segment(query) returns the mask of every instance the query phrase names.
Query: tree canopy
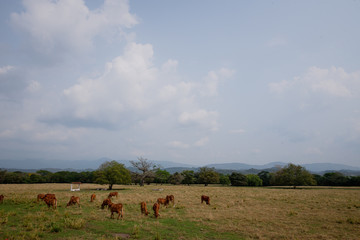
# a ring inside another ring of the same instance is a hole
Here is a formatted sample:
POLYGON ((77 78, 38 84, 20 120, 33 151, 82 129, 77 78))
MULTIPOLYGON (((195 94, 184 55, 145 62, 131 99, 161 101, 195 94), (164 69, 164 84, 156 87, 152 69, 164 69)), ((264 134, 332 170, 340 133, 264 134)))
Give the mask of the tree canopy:
POLYGON ((246 186, 248 185, 247 181, 247 177, 243 174, 234 172, 229 176, 230 181, 232 186, 246 186))
POLYGON ((184 177, 182 183, 184 184, 191 185, 189 184, 194 184, 196 180, 194 171, 192 170, 185 170, 180 174, 184 177))
POLYGON ((257 175, 253 174, 249 174, 246 176, 247 180, 248 186, 262 186, 263 182, 262 184, 262 179, 257 175))
POLYGON ((156 165, 151 162, 152 161, 148 161, 148 159, 142 157, 138 157, 138 161, 137 162, 133 161, 130 161, 131 165, 140 171, 140 173, 138 174, 140 182, 140 186, 144 186, 144 182, 145 178, 149 178, 150 176, 152 179, 155 175, 154 170, 155 172, 156 165))
POLYGON ((218 173, 213 169, 215 168, 202 167, 199 172, 198 175, 198 179, 199 183, 205 184, 206 187, 208 184, 212 184, 219 183, 219 173, 218 173))
POLYGON ((154 181, 155 183, 159 183, 164 184, 162 183, 167 183, 169 178, 170 178, 171 174, 167 171, 165 170, 157 169, 155 173, 155 177, 154 181))
POLYGON ((312 174, 309 172, 303 167, 299 165, 295 165, 291 163, 276 172, 274 177, 276 185, 291 186, 295 187, 300 186, 315 185, 316 183, 312 174))
POLYGON ((130 184, 131 182, 131 176, 129 170, 126 169, 123 164, 121 164, 115 161, 108 161, 102 164, 101 164, 99 168, 96 172, 96 177, 95 182, 101 184, 108 184, 109 186, 109 190, 112 190, 113 185, 116 184, 130 184))

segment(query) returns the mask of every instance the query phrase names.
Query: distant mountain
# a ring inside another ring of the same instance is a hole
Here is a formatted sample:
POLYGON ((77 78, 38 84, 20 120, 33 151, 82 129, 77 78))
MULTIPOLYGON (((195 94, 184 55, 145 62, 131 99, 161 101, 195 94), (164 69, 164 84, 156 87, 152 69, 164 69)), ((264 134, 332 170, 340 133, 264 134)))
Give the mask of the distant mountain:
POLYGON ((342 164, 326 163, 314 163, 310 164, 303 164, 301 165, 307 169, 307 170, 315 172, 328 171, 335 171, 346 170, 359 171, 360 169, 359 167, 355 167, 347 165, 342 164))
MULTIPOLYGON (((18 171, 26 170, 29 171, 39 169, 48 170, 52 172, 61 171, 90 171, 98 169, 101 164, 107 161, 111 161, 111 158, 104 157, 96 160, 79 160, 75 161, 55 160, 34 159, 18 160, 0 160, 0 168, 18 171)), ((230 173, 234 171, 245 173, 255 173, 262 170, 273 171, 288 164, 284 162, 273 162, 263 165, 254 165, 242 163, 232 163, 210 164, 205 166, 207 167, 214 168, 220 172, 224 172, 230 173)), ((334 171, 349 172, 353 171, 357 172, 360 171, 360 167, 355 167, 342 164, 326 163, 314 163, 310 164, 301 164, 309 171, 315 173, 330 171, 334 171)), ((169 173, 181 172, 184 170, 190 170, 197 171, 202 166, 166 161, 162 161, 148 160, 150 161, 158 166, 162 169, 166 169, 169 173)), ((115 160, 123 165, 132 171, 132 166, 129 160, 115 160)))
MULTIPOLYGON (((261 165, 252 165, 241 163, 232 163, 214 164, 206 165, 206 167, 213 167, 217 169, 232 170, 241 170, 256 169, 261 170, 273 168, 282 167, 288 164, 289 163, 279 162, 272 162, 267 164, 261 165)), ((314 163, 310 164, 299 164, 304 167, 309 171, 314 172, 335 171, 346 170, 359 171, 360 169, 359 167, 356 167, 342 164, 326 163, 314 163)))
POLYGON ((199 171, 199 168, 193 167, 192 168, 188 167, 169 167, 171 168, 166 168, 164 169, 170 173, 170 174, 174 174, 176 172, 180 173, 186 170, 190 170, 195 172, 199 171))
POLYGON ((281 162, 272 162, 267 164, 261 165, 252 165, 241 163, 232 163, 214 164, 210 164, 205 166, 207 167, 219 169, 225 169, 238 170, 257 169, 265 169, 277 167, 282 167, 286 165, 287 165, 287 163, 281 162))

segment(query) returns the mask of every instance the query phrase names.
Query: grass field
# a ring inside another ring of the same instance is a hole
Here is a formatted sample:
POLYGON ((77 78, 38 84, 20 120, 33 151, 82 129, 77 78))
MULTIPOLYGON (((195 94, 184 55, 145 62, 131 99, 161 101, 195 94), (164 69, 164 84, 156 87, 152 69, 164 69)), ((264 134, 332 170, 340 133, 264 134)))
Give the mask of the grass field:
POLYGON ((105 186, 90 184, 83 184, 81 192, 69 192, 70 184, 20 184, 18 185, 0 185, 0 193, 5 196, 4 202, 0 205, 0 239, 121 239, 125 238, 136 239, 360 239, 360 188, 307 188, 297 189, 275 188, 255 188, 211 186, 186 186, 152 185, 143 187, 114 185, 114 191, 119 191, 119 197, 112 201, 124 203, 124 220, 110 219, 110 211, 100 208, 103 199, 107 197, 109 191, 100 191, 94 190, 105 186), (156 199, 171 194, 175 195, 175 207, 160 208, 160 216, 157 220, 153 215, 152 206, 156 199), (54 210, 46 206, 44 202, 36 203, 36 196, 40 193, 55 193, 58 200, 58 208, 54 210), (72 195, 80 197, 81 208, 75 206, 65 207, 72 195), (140 201, 147 201, 149 216, 140 215, 140 201), (200 197, 203 193, 211 197, 211 205, 200 204, 200 197), (91 193, 98 195, 94 203, 89 202, 91 193))

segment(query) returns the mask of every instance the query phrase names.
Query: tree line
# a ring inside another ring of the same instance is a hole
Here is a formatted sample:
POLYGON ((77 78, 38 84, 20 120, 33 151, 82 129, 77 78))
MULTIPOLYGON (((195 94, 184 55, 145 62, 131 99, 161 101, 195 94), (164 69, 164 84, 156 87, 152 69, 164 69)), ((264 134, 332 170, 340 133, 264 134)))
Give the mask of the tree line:
POLYGON ((188 185, 195 184, 203 184, 206 186, 209 184, 219 184, 231 186, 292 186, 295 188, 299 186, 360 186, 360 176, 345 176, 339 172, 334 172, 326 173, 322 175, 312 174, 300 165, 289 164, 275 172, 262 171, 257 174, 249 174, 245 175, 238 172, 234 172, 230 174, 223 174, 216 172, 215 168, 202 167, 198 171, 186 170, 172 174, 165 170, 161 169, 144 158, 138 158, 138 161, 131 161, 131 163, 137 171, 129 171, 123 164, 113 161, 103 163, 97 170, 93 171, 76 172, 68 171, 61 171, 53 173, 45 170, 39 170, 34 173, 27 173, 19 171, 11 172, 4 170, 0 170, 0 184, 21 183, 67 183, 76 182, 106 184, 111 190, 114 184, 137 184, 141 185, 154 183, 159 184, 184 184, 188 185))

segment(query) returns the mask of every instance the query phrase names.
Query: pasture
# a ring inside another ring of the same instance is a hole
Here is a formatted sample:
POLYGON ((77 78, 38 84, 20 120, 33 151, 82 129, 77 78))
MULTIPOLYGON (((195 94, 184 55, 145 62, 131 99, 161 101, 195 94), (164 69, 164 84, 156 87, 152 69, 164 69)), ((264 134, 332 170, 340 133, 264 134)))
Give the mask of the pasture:
POLYGON ((102 202, 108 195, 110 191, 95 190, 106 186, 91 184, 82 184, 80 192, 69 192, 70 184, 15 184, 13 185, 0 185, 0 193, 5 196, 4 202, 0 205, 0 239, 183 239, 360 239, 360 188, 329 188, 323 187, 294 189, 286 188, 259 188, 237 187, 207 186, 200 185, 188 186, 153 185, 141 187, 133 185, 129 186, 115 185, 113 191, 119 192, 119 198, 113 198, 113 203, 122 203, 124 207, 124 219, 110 219, 110 210, 100 208, 102 202), (156 219, 153 213, 152 207, 156 200, 171 194, 175 196, 175 206, 166 207, 160 206, 160 217, 156 219), (48 208, 43 201, 37 202, 36 198, 39 193, 55 193, 59 204, 57 209, 48 208), (76 205, 65 207, 72 195, 80 197, 80 208, 76 205), (146 217, 140 213, 140 201, 145 201, 150 214, 146 217), (201 195, 211 196, 211 205, 201 204, 201 195), (90 202, 90 195, 96 193, 96 198, 94 202, 90 202))

